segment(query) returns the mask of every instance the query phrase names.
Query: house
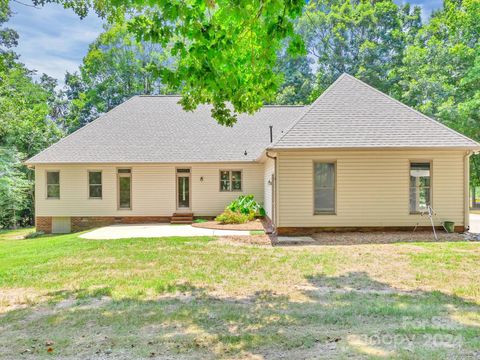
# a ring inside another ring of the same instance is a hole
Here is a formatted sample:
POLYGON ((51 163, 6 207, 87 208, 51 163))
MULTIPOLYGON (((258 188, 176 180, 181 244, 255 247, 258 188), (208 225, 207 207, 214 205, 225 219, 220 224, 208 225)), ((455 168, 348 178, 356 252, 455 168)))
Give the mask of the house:
POLYGON ((186 219, 190 216, 205 217, 220 214, 229 202, 241 194, 253 194, 264 206, 279 234, 298 234, 324 230, 361 229, 411 229, 416 225, 429 226, 429 218, 420 214, 431 204, 436 214, 434 218, 437 227, 445 220, 455 221, 457 232, 468 227, 469 156, 480 149, 479 144, 397 101, 349 75, 343 74, 310 106, 266 106, 252 116, 241 114, 233 128, 219 126, 210 116, 210 106, 200 106, 195 112, 186 112, 180 107, 177 96, 135 96, 27 161, 27 165, 35 167, 35 208, 37 229, 47 232, 69 232, 115 223, 165 222, 186 219))

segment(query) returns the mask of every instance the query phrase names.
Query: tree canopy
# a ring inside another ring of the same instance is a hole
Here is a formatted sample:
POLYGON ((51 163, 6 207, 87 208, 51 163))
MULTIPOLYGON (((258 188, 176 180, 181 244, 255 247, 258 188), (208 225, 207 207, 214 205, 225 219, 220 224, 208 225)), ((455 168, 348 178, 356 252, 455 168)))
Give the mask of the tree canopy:
POLYGON ((134 95, 145 94, 163 94, 179 91, 163 84, 155 75, 155 69, 164 66, 168 66, 175 61, 164 51, 160 45, 142 41, 137 41, 128 31, 125 24, 121 23, 105 27, 105 31, 90 45, 88 52, 84 58, 78 73, 66 74, 66 85, 65 94, 69 100, 69 122, 73 128, 84 125, 93 120, 100 114, 106 112, 125 101, 134 95))
POLYGON ((162 0, 156 1, 142 0, 34 0, 35 4, 43 5, 49 2, 61 3, 64 7, 70 7, 81 16, 86 16, 90 8, 113 23, 126 21, 129 31, 136 36, 137 40, 158 44, 177 60, 167 66, 157 66, 155 73, 163 83, 172 88, 179 89, 182 96, 181 103, 186 110, 193 110, 200 104, 208 103, 213 105, 212 115, 220 124, 231 125, 236 121, 236 113, 243 112, 251 113, 257 110, 267 101, 273 101, 283 76, 275 71, 277 55, 287 39, 288 51, 293 54, 302 53, 303 43, 294 30, 293 21, 300 15, 305 2, 301 0, 218 0, 214 1, 194 0, 162 0), (226 105, 230 103, 233 111, 226 105))

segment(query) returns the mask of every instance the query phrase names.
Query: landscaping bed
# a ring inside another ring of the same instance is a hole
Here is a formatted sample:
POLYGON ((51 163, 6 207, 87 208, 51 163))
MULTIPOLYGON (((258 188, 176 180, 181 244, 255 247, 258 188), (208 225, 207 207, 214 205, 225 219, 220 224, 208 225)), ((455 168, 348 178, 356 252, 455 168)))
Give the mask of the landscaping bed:
POLYGON ((215 220, 203 222, 193 223, 192 226, 194 227, 211 229, 228 230, 248 230, 252 231, 259 230, 265 230, 261 219, 256 219, 245 223, 237 224, 223 224, 215 220))
MULTIPOLYGON (((400 242, 416 242, 420 241, 425 242, 431 242, 436 241, 432 232, 433 231, 396 231, 384 232, 381 231, 377 232, 322 232, 313 234, 312 237, 319 245, 348 245, 371 244, 388 244, 400 242)), ((452 241, 465 241, 465 235, 456 233, 447 233, 443 231, 438 231, 437 234, 439 242, 452 241)))

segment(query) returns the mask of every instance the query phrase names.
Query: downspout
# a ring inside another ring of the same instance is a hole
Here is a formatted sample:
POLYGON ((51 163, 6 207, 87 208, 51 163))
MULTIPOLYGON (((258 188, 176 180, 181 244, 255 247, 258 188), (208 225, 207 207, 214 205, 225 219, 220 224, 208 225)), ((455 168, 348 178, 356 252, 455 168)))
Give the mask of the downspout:
POLYGON ((475 153, 474 151, 466 151, 464 158, 464 225, 465 231, 469 230, 470 221, 469 217, 470 207, 470 165, 469 160, 471 155, 475 153))
POLYGON ((276 232, 276 228, 277 220, 276 218, 277 214, 277 209, 276 211, 277 205, 277 175, 276 177, 277 171, 277 158, 276 156, 272 156, 266 151, 265 155, 269 158, 274 160, 274 165, 273 182, 272 187, 273 185, 272 194, 273 194, 272 199, 272 217, 271 222, 272 220, 273 231, 276 232))

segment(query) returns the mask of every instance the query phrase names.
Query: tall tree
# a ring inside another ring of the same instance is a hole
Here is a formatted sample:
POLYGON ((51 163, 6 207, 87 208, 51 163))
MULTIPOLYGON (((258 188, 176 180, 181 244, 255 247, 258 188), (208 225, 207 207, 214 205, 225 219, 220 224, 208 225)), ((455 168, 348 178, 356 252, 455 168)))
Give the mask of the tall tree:
POLYGON ((18 35, 12 30, 5 27, 11 13, 7 2, 0 2, 0 226, 15 226, 19 221, 23 223, 27 220, 31 222, 33 218, 33 172, 22 165, 21 161, 28 157, 32 156, 59 139, 64 133, 58 123, 62 115, 54 109, 57 102, 56 81, 44 74, 38 83, 31 78, 35 72, 29 70, 19 62, 13 48, 17 43, 18 35))
POLYGON ((292 56, 285 50, 280 53, 277 67, 279 72, 281 72, 283 76, 283 82, 278 91, 275 101, 276 104, 305 104, 309 103, 314 84, 314 75, 312 69, 312 64, 313 60, 306 55, 292 56))
POLYGON ((33 0, 35 4, 42 5, 49 2, 55 2, 74 9, 80 16, 86 16, 90 8, 94 9, 102 16, 106 16, 110 22, 121 22, 128 18, 128 30, 139 39, 161 45, 164 49, 168 48, 177 59, 174 65, 157 67, 156 72, 164 84, 181 89, 182 98, 181 102, 186 110, 195 109, 199 104, 208 103, 213 104, 212 115, 220 124, 231 125, 236 121, 236 113, 241 112, 251 113, 259 109, 265 101, 273 101, 282 76, 275 71, 278 51, 282 48, 285 39, 289 38, 289 52, 300 53, 303 49, 303 43, 293 30, 293 21, 300 15, 305 2, 301 0, 200 0, 196 1, 170 0, 33 0), (227 105, 228 101, 233 107, 233 113, 227 105))
MULTIPOLYGON (((395 90, 396 97, 424 113, 438 119, 447 125, 480 142, 480 2, 476 0, 445 0, 443 9, 434 13, 431 19, 421 30, 415 39, 415 43, 408 47, 405 53, 404 66, 400 67, 398 72, 401 80, 395 90)), ((474 158, 472 162, 472 183, 480 186, 480 162, 478 158, 474 158)))
POLYGON ((26 173, 22 170, 21 157, 15 148, 4 148, 0 147, 0 227, 6 228, 11 227, 15 228, 19 225, 27 225, 30 221, 30 210, 33 205, 31 194, 33 186, 33 180, 27 180, 26 173))
POLYGON ((313 0, 308 3, 305 10, 298 23, 298 31, 305 41, 308 53, 317 60, 315 66, 317 73, 317 95, 332 83, 341 73, 346 72, 363 80, 382 91, 388 91, 391 85, 399 80, 395 75, 395 69, 402 64, 404 48, 413 37, 421 26, 420 8, 416 7, 412 9, 408 4, 400 8, 391 0, 376 1, 372 0, 313 0))
POLYGON ((162 84, 154 74, 154 69, 174 63, 158 44, 153 44, 148 42, 138 41, 128 32, 125 24, 118 24, 107 28, 90 46, 89 50, 82 63, 79 74, 66 74, 66 95, 71 102, 70 113, 79 127, 94 119, 101 113, 108 111, 134 95, 143 94, 153 94, 168 93, 173 90, 162 84))

